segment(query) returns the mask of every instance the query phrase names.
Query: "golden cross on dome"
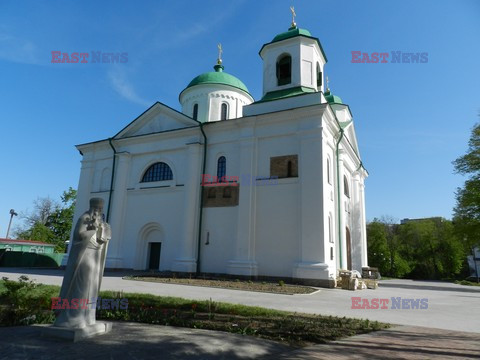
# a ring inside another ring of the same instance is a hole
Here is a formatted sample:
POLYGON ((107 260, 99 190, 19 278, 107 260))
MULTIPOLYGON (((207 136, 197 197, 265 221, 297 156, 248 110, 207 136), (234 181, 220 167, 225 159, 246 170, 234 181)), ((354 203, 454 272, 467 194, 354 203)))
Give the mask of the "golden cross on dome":
POLYGON ((221 43, 220 43, 217 45, 218 49, 218 57, 217 62, 218 64, 222 64, 222 55, 223 51, 221 43))
POLYGON ((327 91, 331 90, 329 88, 329 80, 328 76, 326 76, 326 79, 327 91))
POLYGON ((296 15, 295 11, 294 6, 291 6, 290 9, 292 13, 292 22, 291 26, 294 27, 296 27, 295 19, 296 15))

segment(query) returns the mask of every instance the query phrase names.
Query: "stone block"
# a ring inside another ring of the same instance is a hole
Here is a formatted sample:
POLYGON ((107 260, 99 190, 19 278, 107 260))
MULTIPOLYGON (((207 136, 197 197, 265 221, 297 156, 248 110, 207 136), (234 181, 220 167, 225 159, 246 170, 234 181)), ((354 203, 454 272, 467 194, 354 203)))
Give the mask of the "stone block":
POLYGON ((69 341, 76 342, 88 338, 99 335, 105 334, 111 331, 112 327, 112 323, 108 322, 96 322, 95 324, 81 328, 72 328, 64 327, 39 325, 42 327, 41 334, 42 337, 50 337, 63 339, 69 341))

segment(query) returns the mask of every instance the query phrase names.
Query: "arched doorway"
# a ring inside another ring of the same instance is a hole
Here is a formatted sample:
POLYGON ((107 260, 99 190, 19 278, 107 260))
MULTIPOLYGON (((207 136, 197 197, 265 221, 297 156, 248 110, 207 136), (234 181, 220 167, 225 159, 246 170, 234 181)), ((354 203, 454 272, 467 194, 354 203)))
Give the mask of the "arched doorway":
POLYGON ((346 239, 347 257, 347 268, 348 270, 352 270, 352 260, 351 249, 352 251, 351 244, 351 236, 350 231, 348 227, 346 227, 346 239))
POLYGON ((164 239, 164 234, 159 224, 153 223, 149 223, 143 227, 139 234, 136 252, 136 262, 135 269, 140 270, 159 270, 161 266, 161 257, 162 243, 164 239))

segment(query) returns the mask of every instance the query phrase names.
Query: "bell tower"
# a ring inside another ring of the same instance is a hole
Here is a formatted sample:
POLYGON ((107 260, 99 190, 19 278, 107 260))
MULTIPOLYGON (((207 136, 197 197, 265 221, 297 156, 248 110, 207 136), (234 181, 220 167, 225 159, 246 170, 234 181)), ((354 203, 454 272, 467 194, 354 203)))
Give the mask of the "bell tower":
POLYGON ((313 37, 308 30, 299 28, 295 22, 295 11, 291 6, 292 16, 292 22, 290 27, 286 32, 276 35, 271 42, 263 45, 259 53, 263 61, 263 90, 262 99, 267 99, 271 97, 288 96, 290 92, 295 93, 305 93, 323 91, 324 87, 323 77, 324 69, 327 59, 318 38, 313 37))

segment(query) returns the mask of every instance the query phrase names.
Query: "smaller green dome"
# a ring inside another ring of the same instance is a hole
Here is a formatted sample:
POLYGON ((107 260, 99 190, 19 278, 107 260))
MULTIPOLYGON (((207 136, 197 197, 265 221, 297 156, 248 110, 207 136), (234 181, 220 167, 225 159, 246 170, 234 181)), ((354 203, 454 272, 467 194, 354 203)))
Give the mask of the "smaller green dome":
POLYGON ((328 103, 333 104, 343 104, 341 98, 335 95, 331 94, 330 89, 327 89, 327 90, 324 95, 328 103))
POLYGON ((286 32, 276 35, 272 41, 273 42, 275 42, 302 35, 305 36, 312 37, 311 33, 308 30, 299 28, 295 26, 294 27, 290 27, 286 32))
POLYGON ((249 94, 249 92, 247 88, 243 82, 234 76, 227 73, 223 72, 224 66, 219 64, 214 66, 215 72, 210 72, 204 73, 194 78, 188 85, 184 90, 197 85, 208 84, 219 84, 231 86, 239 89, 249 94))

